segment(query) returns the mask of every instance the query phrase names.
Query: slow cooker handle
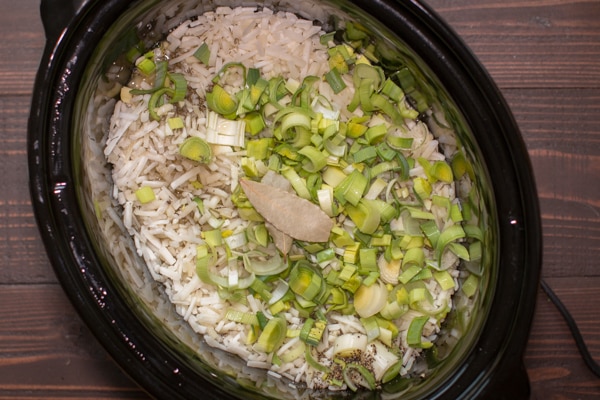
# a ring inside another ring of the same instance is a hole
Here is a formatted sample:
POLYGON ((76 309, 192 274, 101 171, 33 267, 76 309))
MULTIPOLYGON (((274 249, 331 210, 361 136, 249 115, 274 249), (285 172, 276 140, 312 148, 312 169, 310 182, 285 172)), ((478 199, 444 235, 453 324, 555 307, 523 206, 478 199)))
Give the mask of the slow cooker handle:
POLYGON ((47 41, 54 44, 59 38, 63 31, 81 10, 90 0, 41 0, 40 11, 42 21, 44 28, 47 41))

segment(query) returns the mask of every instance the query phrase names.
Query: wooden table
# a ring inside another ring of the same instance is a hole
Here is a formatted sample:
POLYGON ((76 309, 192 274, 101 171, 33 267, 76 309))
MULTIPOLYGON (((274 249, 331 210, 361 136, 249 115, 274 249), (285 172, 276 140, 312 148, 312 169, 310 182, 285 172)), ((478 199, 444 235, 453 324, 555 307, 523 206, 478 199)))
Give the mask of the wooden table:
MULTIPOLYGON (((600 358, 600 154, 600 0, 428 0, 431 4, 461 35, 493 76, 512 108, 524 136, 534 168, 540 198, 544 233, 544 278, 562 299, 577 321, 594 357, 600 358)), ((29 197, 26 155, 26 128, 33 82, 45 41, 38 11, 38 0, 0 0, 0 108, 0 355, 0 399, 28 398, 147 398, 146 394, 131 381, 106 354, 83 324, 66 298, 54 275, 43 248, 33 216, 29 197)), ((600 399, 600 381, 584 366, 562 317, 541 291, 525 359, 535 399, 600 399)))

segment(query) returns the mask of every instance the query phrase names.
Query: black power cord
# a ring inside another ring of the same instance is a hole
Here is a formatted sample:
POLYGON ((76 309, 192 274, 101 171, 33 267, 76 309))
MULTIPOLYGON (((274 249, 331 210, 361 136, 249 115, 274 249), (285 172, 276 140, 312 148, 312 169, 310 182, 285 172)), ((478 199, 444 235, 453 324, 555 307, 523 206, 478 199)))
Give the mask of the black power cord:
POLYGON ((600 377, 600 365, 593 359, 580 331, 575 320, 560 299, 554 292, 546 282, 542 278, 541 283, 541 287, 552 302, 562 315, 568 326, 575 341, 579 351, 587 367, 598 377, 600 377))

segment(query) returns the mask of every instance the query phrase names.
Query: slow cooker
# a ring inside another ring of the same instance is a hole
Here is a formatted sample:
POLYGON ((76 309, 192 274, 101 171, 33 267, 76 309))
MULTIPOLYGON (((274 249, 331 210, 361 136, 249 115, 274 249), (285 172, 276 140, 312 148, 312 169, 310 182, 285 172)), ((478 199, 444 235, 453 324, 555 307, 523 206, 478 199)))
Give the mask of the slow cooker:
POLYGON ((169 0, 41 0, 41 10, 47 41, 35 85, 29 122, 28 147, 32 204, 46 249, 58 279, 83 320, 120 367, 152 397, 173 399, 196 398, 367 398, 488 399, 499 398, 527 399, 531 390, 522 359, 535 306, 541 263, 541 226, 535 184, 528 155, 515 121, 497 86, 465 44, 433 10, 420 0, 339 0, 315 1, 169 0), (94 212, 94 202, 110 186, 103 161, 90 162, 89 143, 102 135, 104 121, 95 114, 101 105, 93 102, 94 91, 105 70, 133 40, 158 40, 163 34, 152 22, 164 17, 174 21, 223 5, 265 6, 294 12, 308 19, 324 21, 331 17, 356 20, 394 47, 408 66, 419 73, 423 86, 451 124, 476 172, 482 203, 487 213, 486 256, 480 293, 471 305, 470 321, 449 318, 446 329, 451 330, 453 324, 465 323, 459 343, 434 355, 427 378, 392 382, 379 391, 348 393, 287 392, 285 383, 273 383, 268 391, 252 390, 234 375, 244 368, 238 359, 208 348, 199 336, 193 334, 162 299, 161 286, 149 284, 142 293, 130 284, 132 275, 144 278, 144 266, 132 250, 127 265, 117 265, 94 212))

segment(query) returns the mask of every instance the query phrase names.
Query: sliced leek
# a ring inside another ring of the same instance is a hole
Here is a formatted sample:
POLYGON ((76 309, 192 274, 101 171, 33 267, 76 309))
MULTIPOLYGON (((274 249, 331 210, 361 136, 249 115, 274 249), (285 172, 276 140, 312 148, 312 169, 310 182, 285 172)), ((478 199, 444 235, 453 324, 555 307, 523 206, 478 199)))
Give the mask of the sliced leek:
POLYGON ((268 321, 258 338, 258 339, 254 346, 255 350, 266 353, 270 353, 278 349, 283 342, 286 336, 287 324, 284 318, 278 317, 274 317, 268 321))
MULTIPOLYGON (((357 390, 359 384, 371 389, 395 378, 403 367, 397 321, 404 318, 408 327, 406 341, 411 348, 424 349, 434 345, 424 335, 430 324, 440 323, 453 303, 449 301, 434 301, 434 291, 463 291, 468 298, 476 295, 481 280, 476 272, 463 279, 449 268, 463 262, 467 265, 482 260, 486 231, 478 225, 479 213, 477 192, 465 200, 451 200, 440 192, 455 190, 447 185, 472 174, 472 168, 461 152, 448 161, 428 156, 422 145, 429 132, 421 119, 428 117, 427 95, 421 91, 412 71, 404 67, 388 77, 378 62, 380 55, 361 26, 348 22, 343 37, 349 42, 338 44, 339 34, 321 38, 330 47, 327 74, 294 78, 261 76, 261 70, 235 62, 223 65, 206 91, 206 126, 200 137, 189 137, 180 147, 181 156, 206 164, 226 150, 240 155, 240 179, 233 183, 231 201, 248 226, 228 231, 228 219, 201 202, 201 214, 214 229, 203 232, 196 259, 196 272, 203 282, 217 287, 223 299, 243 298, 263 302, 260 313, 247 313, 231 308, 226 314, 227 320, 247 325, 248 339, 256 351, 273 354, 273 363, 290 362, 302 357, 333 384, 357 390), (274 190, 264 192, 259 203, 234 185, 240 182, 259 184, 267 172, 281 178, 289 208, 298 208, 298 197, 319 207, 303 214, 320 213, 332 226, 319 241, 289 233, 288 225, 301 226, 310 215, 296 215, 278 202, 276 208, 284 221, 273 222, 263 205, 273 205, 274 190), (328 313, 358 316, 364 334, 340 335, 334 342, 334 362, 321 364, 313 351, 328 334, 328 313), (361 364, 359 355, 350 360, 349 353, 366 354, 368 345, 377 349, 374 367, 361 364), (346 90, 351 100, 345 109, 340 110, 329 96, 346 90), (294 306, 299 324, 289 330, 283 314, 294 306), (216 266, 217 254, 226 254, 226 266, 216 266), (338 367, 344 372, 334 380, 326 375, 338 367)), ((166 65, 146 55, 142 67, 156 76, 153 89, 145 92, 131 90, 128 95, 149 94, 149 117, 158 121, 163 117, 171 130, 186 129, 183 119, 161 106, 167 102, 177 103, 186 97, 186 81, 164 69, 166 65)), ((211 57, 207 44, 201 44, 193 55, 203 64, 209 64, 211 57)))

